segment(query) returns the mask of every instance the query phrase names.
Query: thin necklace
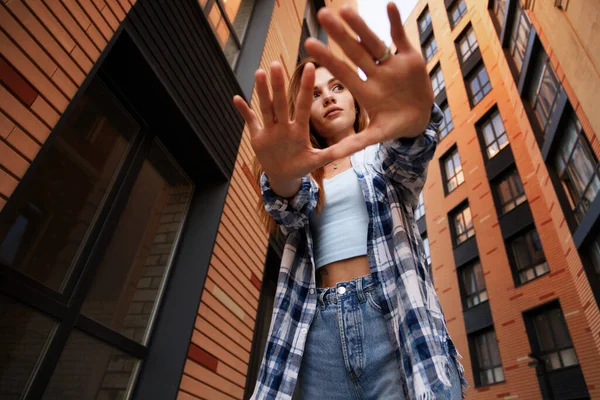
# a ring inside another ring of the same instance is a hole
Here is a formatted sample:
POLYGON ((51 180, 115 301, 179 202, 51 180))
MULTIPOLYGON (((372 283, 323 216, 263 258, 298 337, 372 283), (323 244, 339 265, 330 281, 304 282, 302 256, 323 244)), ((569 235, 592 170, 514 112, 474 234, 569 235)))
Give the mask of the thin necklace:
MULTIPOLYGON (((334 162, 333 164, 333 168, 336 169, 338 169, 338 162, 334 162)), ((331 161, 327 163, 326 162, 325 166, 330 165, 328 164, 333 163, 331 161)))

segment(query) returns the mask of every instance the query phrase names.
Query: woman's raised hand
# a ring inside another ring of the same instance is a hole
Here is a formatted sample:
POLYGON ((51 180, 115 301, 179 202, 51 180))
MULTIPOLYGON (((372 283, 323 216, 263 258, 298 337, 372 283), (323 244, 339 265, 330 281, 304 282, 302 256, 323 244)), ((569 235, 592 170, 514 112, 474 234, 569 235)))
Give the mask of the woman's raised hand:
POLYGON ((234 96, 234 104, 244 119, 249 128, 251 139, 251 144, 259 161, 270 180, 284 183, 292 180, 301 178, 331 160, 331 150, 324 150, 314 149, 310 143, 309 126, 309 120, 315 77, 315 66, 310 63, 305 66, 301 80, 301 85, 296 102, 295 118, 291 120, 289 116, 288 104, 282 66, 276 61, 271 66, 271 77, 272 97, 269 90, 265 71, 260 69, 255 73, 257 91, 263 120, 261 124, 255 113, 240 96, 234 96))
POLYGON ((396 54, 379 63, 375 61, 386 53, 386 46, 369 28, 355 10, 346 6, 341 9, 339 15, 360 38, 360 42, 347 31, 339 17, 333 12, 324 7, 318 13, 319 22, 333 40, 337 42, 345 53, 367 76, 367 81, 361 80, 355 71, 344 61, 332 54, 324 44, 312 38, 307 39, 305 46, 310 54, 336 77, 342 81, 368 113, 370 121, 368 127, 358 135, 353 135, 335 145, 334 155, 340 156, 353 153, 369 145, 401 137, 413 137, 423 132, 429 120, 434 97, 430 80, 423 57, 410 43, 404 31, 398 9, 393 3, 389 3, 387 9, 391 27, 391 35, 397 50, 396 54))

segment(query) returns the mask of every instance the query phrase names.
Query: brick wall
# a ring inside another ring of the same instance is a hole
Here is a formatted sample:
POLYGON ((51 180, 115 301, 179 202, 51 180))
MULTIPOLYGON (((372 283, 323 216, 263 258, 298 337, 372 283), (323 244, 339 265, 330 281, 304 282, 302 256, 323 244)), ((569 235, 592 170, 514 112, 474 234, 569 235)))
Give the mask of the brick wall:
POLYGON ((0 211, 5 204, 79 87, 131 7, 135 0, 82 0, 63 2, 55 0, 3 0, 0 4, 0 18, 2 22, 0 36, 0 211))
MULTIPOLYGON (((412 43, 418 47, 419 40, 416 19, 424 8, 429 4, 438 51, 428 65, 429 70, 441 62, 454 129, 440 144, 429 169, 429 177, 424 189, 427 229, 431 250, 436 289, 443 307, 451 334, 464 358, 464 363, 471 386, 469 397, 479 399, 518 398, 541 398, 534 368, 527 367, 530 348, 522 315, 523 311, 559 298, 591 396, 597 396, 600 379, 599 348, 600 316, 568 228, 533 133, 487 9, 487 2, 466 0, 468 12, 454 29, 450 27, 443 0, 420 0, 405 26, 412 43), (515 289, 477 134, 474 125, 495 103, 498 107, 507 132, 515 160, 547 259, 552 273, 515 289), (506 381, 500 384, 474 389, 470 358, 447 214, 467 197, 471 208, 477 243, 485 278, 506 381), (455 40, 469 22, 472 24, 493 89, 477 106, 470 107, 454 45, 455 40), (457 144, 465 176, 465 183, 445 198, 439 160, 453 144, 457 144)), ((563 72, 559 76, 583 124, 587 119, 577 100, 576 94, 563 72)), ((594 131, 588 122, 586 128, 596 153, 600 154, 594 131)), ((546 52, 553 54, 548 41, 541 35, 546 52)), ((554 54, 553 61, 558 68, 560 60, 554 54)), ((532 15, 536 30, 541 26, 532 15)))
MULTIPOLYGON (((266 254, 268 235, 259 220, 255 208, 259 189, 255 186, 251 171, 254 156, 249 139, 249 133, 246 129, 242 138, 213 253, 180 387, 179 399, 221 399, 242 398, 245 385, 261 283, 266 254)), ((267 70, 274 59, 283 63, 286 82, 295 67, 301 29, 306 4, 306 0, 276 0, 260 67, 267 70)), ((328 7, 338 8, 345 1, 334 0, 326 2, 328 7)), ((259 110, 258 98, 254 92, 250 104, 255 110, 259 110)), ((339 55, 341 50, 332 44, 332 51, 339 55)), ((349 2, 355 6, 356 2, 349 2)))

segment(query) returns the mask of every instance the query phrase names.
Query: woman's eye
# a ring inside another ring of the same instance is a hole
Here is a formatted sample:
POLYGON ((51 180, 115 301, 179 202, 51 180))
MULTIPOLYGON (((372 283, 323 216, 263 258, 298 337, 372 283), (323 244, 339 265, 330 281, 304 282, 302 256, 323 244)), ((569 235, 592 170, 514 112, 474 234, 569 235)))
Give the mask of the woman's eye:
POLYGON ((319 93, 315 93, 317 92, 313 93, 313 99, 315 99, 319 97, 319 93))
POLYGON ((336 91, 338 91, 338 92, 343 90, 343 86, 341 84, 337 84, 332 88, 336 91))

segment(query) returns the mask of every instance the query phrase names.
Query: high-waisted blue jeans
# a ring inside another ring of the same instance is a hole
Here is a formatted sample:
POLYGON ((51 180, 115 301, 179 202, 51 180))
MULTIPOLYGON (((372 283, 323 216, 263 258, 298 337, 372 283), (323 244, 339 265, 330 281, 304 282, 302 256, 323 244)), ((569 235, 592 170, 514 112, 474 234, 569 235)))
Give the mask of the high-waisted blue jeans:
MULTIPOLYGON (((404 399, 401 376, 379 301, 379 288, 371 276, 367 275, 345 282, 339 282, 333 288, 317 288, 318 300, 316 313, 308 334, 299 376, 297 392, 303 400, 346 400, 351 399, 372 400, 404 399)), ((451 399, 461 399, 461 388, 459 376, 456 368, 452 368, 451 380, 453 387, 451 399)))

